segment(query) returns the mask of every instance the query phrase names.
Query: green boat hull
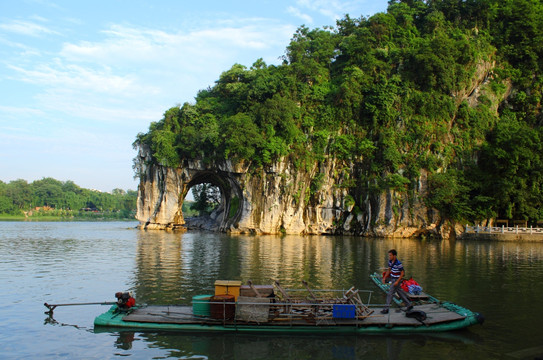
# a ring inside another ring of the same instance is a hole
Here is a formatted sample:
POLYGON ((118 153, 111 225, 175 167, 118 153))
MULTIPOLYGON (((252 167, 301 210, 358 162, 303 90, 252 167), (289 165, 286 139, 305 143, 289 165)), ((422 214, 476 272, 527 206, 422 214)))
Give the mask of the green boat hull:
POLYGON ((431 325, 427 326, 423 324, 416 326, 389 326, 386 324, 364 326, 363 321, 357 324, 347 325, 275 325, 241 324, 228 324, 218 325, 196 324, 159 323, 147 322, 132 322, 123 321, 123 315, 115 311, 117 306, 113 306, 110 310, 102 314, 95 318, 94 325, 100 327, 125 328, 137 330, 168 330, 183 331, 195 333, 200 332, 229 333, 229 332, 246 333, 302 334, 404 334, 427 333, 442 332, 462 329, 480 322, 474 312, 464 318, 451 322, 431 325))

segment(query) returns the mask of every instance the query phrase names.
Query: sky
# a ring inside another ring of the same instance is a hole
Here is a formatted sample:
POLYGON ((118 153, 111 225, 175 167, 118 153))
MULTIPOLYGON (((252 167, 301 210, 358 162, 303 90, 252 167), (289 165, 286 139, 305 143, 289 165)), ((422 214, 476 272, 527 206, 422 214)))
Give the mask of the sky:
POLYGON ((49 176, 61 181, 71 180, 81 187, 109 192, 115 188, 137 190, 132 161, 136 154, 132 146, 138 132, 147 132, 150 122, 160 120, 167 109, 193 101, 198 91, 212 86, 222 73, 236 63, 249 67, 260 57, 269 65, 279 64, 289 42, 298 27, 305 25, 310 28, 332 26, 347 13, 352 19, 386 11, 388 0, 355 0, 351 1, 321 0, 200 1, 174 0, 0 0, 0 179, 3 183, 22 178, 30 182, 49 176))

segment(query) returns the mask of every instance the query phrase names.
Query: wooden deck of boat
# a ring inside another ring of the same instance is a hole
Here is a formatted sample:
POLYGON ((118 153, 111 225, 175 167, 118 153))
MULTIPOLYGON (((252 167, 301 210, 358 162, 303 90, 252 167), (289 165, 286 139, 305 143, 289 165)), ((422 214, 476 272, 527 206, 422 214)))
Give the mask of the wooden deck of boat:
MULTIPOLYGON (((137 309, 123 318, 123 321, 134 322, 170 323, 187 324, 199 324, 203 323, 204 318, 197 317, 193 315, 192 308, 191 306, 182 306, 175 305, 171 306, 148 306, 137 309)), ((213 321, 213 318, 208 320, 213 321)))
MULTIPOLYGON (((173 305, 171 306, 148 306, 137 309, 123 318, 123 321, 131 322, 173 324, 199 324, 203 325, 224 324, 228 325, 239 324, 252 324, 239 321, 228 320, 226 321, 202 317, 194 316, 192 310, 192 306, 185 306, 173 305)), ((281 318, 281 321, 276 320, 265 322, 266 325, 288 326, 295 325, 304 325, 331 326, 338 325, 375 326, 420 326, 421 322, 414 318, 407 317, 404 311, 396 308, 391 308, 388 314, 380 314, 381 308, 371 308, 375 311, 369 316, 362 319, 347 319, 319 318, 308 321, 308 319, 297 319, 281 318)), ((427 319, 421 323, 427 326, 464 319, 465 317, 436 304, 423 304, 415 307, 415 310, 419 310, 424 311, 427 315, 427 319)))
MULTIPOLYGON (((448 322, 464 319, 466 317, 435 304, 425 304, 416 306, 415 306, 414 310, 424 311, 428 318, 422 322, 423 324, 428 326, 448 322)), ((421 325, 420 321, 414 318, 408 318, 404 312, 396 308, 391 308, 389 314, 383 315, 378 311, 375 312, 383 317, 371 316, 363 320, 360 325, 380 325, 384 323, 396 326, 407 325, 405 326, 414 325, 421 325)))

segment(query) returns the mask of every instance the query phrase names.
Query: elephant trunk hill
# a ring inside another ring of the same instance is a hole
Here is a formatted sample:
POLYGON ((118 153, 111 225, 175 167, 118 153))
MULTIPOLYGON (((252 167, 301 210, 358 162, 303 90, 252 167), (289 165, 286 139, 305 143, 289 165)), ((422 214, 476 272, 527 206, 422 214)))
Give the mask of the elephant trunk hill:
POLYGON ((181 227, 190 220, 183 217, 182 204, 191 187, 208 183, 220 189, 221 202, 208 217, 198 223, 199 228, 236 233, 277 234, 344 234, 399 237, 426 236, 447 237, 457 235, 465 224, 492 224, 497 219, 524 220, 533 225, 543 220, 543 154, 541 103, 543 83, 543 5, 536 1, 527 0, 421 1, 390 1, 387 12, 357 19, 346 16, 332 28, 310 30, 302 25, 294 34, 279 65, 268 65, 260 58, 249 68, 239 64, 222 73, 215 85, 199 92, 194 102, 168 109, 161 120, 151 124, 147 133, 138 135, 134 144, 138 151, 134 166, 140 179, 137 217, 143 228, 163 229, 181 227))

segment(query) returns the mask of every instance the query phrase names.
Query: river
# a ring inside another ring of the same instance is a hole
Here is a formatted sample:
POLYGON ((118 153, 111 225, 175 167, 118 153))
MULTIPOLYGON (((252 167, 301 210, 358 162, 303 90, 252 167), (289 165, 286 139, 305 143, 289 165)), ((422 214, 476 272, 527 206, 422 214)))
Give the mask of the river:
POLYGON ((543 332, 540 327, 543 316, 543 243, 522 242, 456 241, 319 236, 240 236, 195 232, 179 233, 136 230, 136 222, 0 222, 0 359, 118 359, 122 357, 133 359, 489 359, 543 358, 543 332), (276 278, 287 288, 302 288, 301 280, 306 279, 312 288, 347 289, 351 287, 374 290, 373 301, 385 299, 369 280, 369 275, 385 265, 386 253, 391 248, 395 248, 406 269, 429 293, 442 300, 448 300, 483 314, 486 319, 484 324, 457 332, 420 336, 283 336, 226 334, 218 335, 152 331, 139 332, 93 328, 93 319, 109 307, 98 305, 57 307, 52 318, 45 314, 43 303, 71 303, 113 301, 115 291, 133 290, 138 303, 159 304, 190 303, 192 296, 211 292, 215 279, 251 281, 258 284, 271 284, 276 278))

